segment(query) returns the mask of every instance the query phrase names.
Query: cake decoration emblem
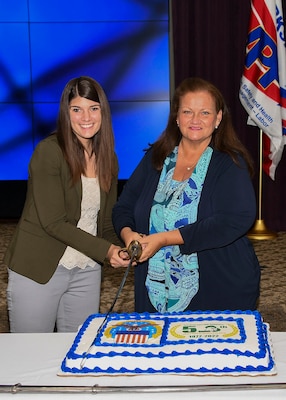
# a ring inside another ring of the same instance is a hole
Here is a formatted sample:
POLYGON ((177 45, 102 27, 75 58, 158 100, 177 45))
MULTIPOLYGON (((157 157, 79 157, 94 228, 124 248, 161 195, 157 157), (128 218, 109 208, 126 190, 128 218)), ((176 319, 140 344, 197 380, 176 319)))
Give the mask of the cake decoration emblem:
POLYGON ((174 338, 186 340, 191 339, 198 339, 205 338, 205 339, 212 338, 210 339, 233 337, 239 335, 239 330, 236 324, 232 323, 217 321, 213 321, 210 323, 202 323, 198 322, 194 323, 174 324, 170 329, 170 333, 174 338))
POLYGON ((112 338, 115 343, 126 344, 135 344, 133 343, 142 344, 147 343, 149 339, 154 338, 159 338, 162 332, 162 328, 153 321, 127 320, 115 324, 111 326, 103 333, 106 338, 112 338))

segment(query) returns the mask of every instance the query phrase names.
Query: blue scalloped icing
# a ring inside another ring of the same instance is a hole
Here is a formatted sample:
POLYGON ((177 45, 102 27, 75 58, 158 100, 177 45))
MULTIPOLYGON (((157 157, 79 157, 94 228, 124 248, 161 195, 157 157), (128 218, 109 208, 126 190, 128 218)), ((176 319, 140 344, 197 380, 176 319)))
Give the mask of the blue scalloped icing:
MULTIPOLYGON (((66 359, 82 359, 83 354, 77 354, 76 349, 83 335, 91 322, 95 318, 102 317, 102 314, 95 314, 90 316, 84 323, 78 333, 68 353, 61 366, 62 371, 66 373, 79 374, 101 373, 110 374, 140 374, 163 373, 176 373, 180 374, 203 373, 215 374, 230 373, 249 373, 253 372, 260 373, 271 371, 274 366, 274 362, 267 336, 267 327, 263 322, 259 311, 239 311, 202 311, 193 312, 189 311, 182 313, 167 313, 163 315, 159 313, 149 314, 150 313, 111 314, 97 336, 95 344, 98 348, 96 358, 106 357, 106 353, 100 352, 100 347, 107 348, 105 347, 114 348, 109 353, 108 357, 121 356, 131 356, 128 347, 134 348, 136 345, 120 344, 121 350, 125 345, 127 350, 123 352, 116 352, 116 344, 103 345, 101 342, 105 327, 110 321, 131 320, 164 320, 165 324, 163 329, 161 342, 160 346, 182 343, 214 343, 224 342, 224 340, 218 339, 212 339, 172 341, 167 341, 167 335, 169 323, 178 321, 176 317, 180 316, 180 321, 209 321, 213 320, 230 321, 235 321, 239 327, 240 335, 240 339, 233 339, 229 338, 228 343, 241 343, 245 341, 246 335, 242 318, 234 318, 233 315, 246 314, 253 315, 256 323, 259 347, 259 351, 255 354, 250 351, 242 352, 238 350, 218 350, 214 347, 211 351, 206 351, 202 350, 194 352, 191 349, 183 352, 175 351, 171 353, 171 356, 176 356, 182 354, 189 356, 193 354, 233 354, 264 359, 266 352, 269 356, 269 362, 267 366, 252 367, 251 365, 245 367, 238 365, 234 368, 212 369, 205 368, 195 369, 190 366, 183 370, 179 368, 170 369, 164 368, 159 371, 151 367, 144 369, 137 368, 132 370, 125 368, 115 369, 111 367, 105 370, 97 367, 92 370, 86 367, 80 368, 69 368, 66 364, 66 359), (209 314, 218 315, 218 317, 205 317, 209 314)), ((158 354, 154 355, 151 349, 148 353, 135 352, 132 357, 158 358, 164 358, 166 355, 163 351, 158 354)), ((144 347, 158 347, 158 344, 152 344, 144 347)), ((86 358, 94 358, 94 355, 87 354, 86 358)), ((141 344, 136 347, 142 347, 141 344)), ((170 354, 166 354, 169 358, 170 354)))

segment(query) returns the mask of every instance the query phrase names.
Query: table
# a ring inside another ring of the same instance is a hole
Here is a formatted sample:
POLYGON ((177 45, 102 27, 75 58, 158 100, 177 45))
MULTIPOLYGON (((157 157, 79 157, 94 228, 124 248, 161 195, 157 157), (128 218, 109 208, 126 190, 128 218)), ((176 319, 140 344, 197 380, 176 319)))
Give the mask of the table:
POLYGON ((222 377, 214 376, 191 376, 161 375, 118 377, 67 377, 57 376, 62 360, 73 342, 75 334, 71 333, 25 334, 0 334, 0 400, 12 399, 12 392, 6 392, 7 386, 9 387, 19 383, 28 389, 33 387, 40 388, 64 387, 64 391, 69 388, 84 388, 89 392, 65 393, 56 391, 52 393, 36 393, 18 392, 16 399, 30 400, 47 399, 60 400, 81 399, 88 400, 95 397, 91 390, 94 385, 104 389, 115 386, 117 391, 109 393, 103 392, 96 393, 96 400, 130 399, 136 395, 136 400, 151 399, 157 400, 162 399, 167 400, 175 398, 179 400, 190 399, 194 400, 229 399, 268 399, 275 396, 275 400, 285 398, 286 394, 286 332, 273 332, 272 338, 278 374, 274 376, 262 376, 254 377, 246 376, 234 377, 226 376, 222 377), (204 386, 209 385, 223 385, 222 390, 218 391, 210 387, 205 391, 197 391, 162 392, 160 388, 172 385, 176 390, 187 389, 194 385, 204 386), (153 393, 140 391, 139 393, 119 391, 118 387, 127 387, 131 388, 144 387, 146 391, 150 385, 158 392, 153 393), (267 389, 249 389, 256 386, 251 386, 244 390, 238 389, 224 390, 245 384, 269 384, 267 389), (272 384, 284 383, 285 389, 269 389, 272 384))

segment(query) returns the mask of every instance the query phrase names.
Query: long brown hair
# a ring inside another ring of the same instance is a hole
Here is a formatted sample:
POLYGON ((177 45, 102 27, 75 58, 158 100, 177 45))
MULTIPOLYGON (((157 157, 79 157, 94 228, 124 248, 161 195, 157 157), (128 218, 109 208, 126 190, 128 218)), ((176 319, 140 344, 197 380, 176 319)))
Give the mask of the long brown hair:
POLYGON ((176 89, 171 104, 170 112, 166 128, 157 141, 153 145, 153 163, 156 169, 161 170, 167 155, 171 153, 175 146, 179 144, 182 136, 176 121, 181 99, 186 94, 190 92, 206 91, 211 95, 215 102, 216 112, 222 111, 222 119, 218 127, 213 133, 211 142, 211 146, 219 151, 229 154, 235 163, 239 164, 238 155, 243 157, 247 165, 251 177, 254 172, 252 159, 249 153, 239 139, 235 131, 232 123, 231 116, 221 92, 211 83, 201 78, 193 77, 185 79, 176 89))
POLYGON ((67 83, 62 93, 57 123, 57 129, 55 133, 64 156, 70 168, 73 183, 77 182, 85 171, 86 164, 84 154, 84 148, 72 130, 70 118, 69 106, 72 99, 78 96, 100 103, 101 109, 102 120, 100 129, 92 140, 92 149, 96 156, 96 162, 97 174, 100 186, 105 192, 109 191, 112 179, 117 176, 117 164, 115 163, 114 142, 114 137, 111 119, 110 107, 104 91, 100 84, 91 77, 83 76, 82 77, 74 78, 67 83))

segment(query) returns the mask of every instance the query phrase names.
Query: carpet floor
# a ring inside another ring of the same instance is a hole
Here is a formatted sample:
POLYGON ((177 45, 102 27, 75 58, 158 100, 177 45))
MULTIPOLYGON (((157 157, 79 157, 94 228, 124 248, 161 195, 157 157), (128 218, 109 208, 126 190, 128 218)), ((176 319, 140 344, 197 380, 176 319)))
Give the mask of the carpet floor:
MULTIPOLYGON (((262 276, 261 281, 261 293, 258 308, 262 315, 264 320, 270 324, 271 331, 286 331, 286 298, 285 294, 286 290, 286 232, 279 232, 276 238, 264 240, 253 240, 255 250, 261 265, 262 276)), ((16 226, 16 223, 12 221, 0 221, 0 333, 9 332, 6 297, 7 279, 7 270, 3 263, 3 257, 16 226)), ((119 286, 124 273, 124 269, 116 269, 105 267, 103 271, 101 294, 100 312, 103 313, 107 312, 113 301, 116 292, 119 286)), ((113 312, 132 312, 134 309, 133 274, 133 270, 131 269, 119 298, 116 303, 113 312)))

